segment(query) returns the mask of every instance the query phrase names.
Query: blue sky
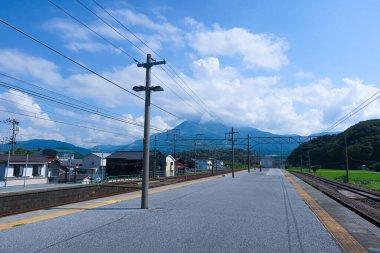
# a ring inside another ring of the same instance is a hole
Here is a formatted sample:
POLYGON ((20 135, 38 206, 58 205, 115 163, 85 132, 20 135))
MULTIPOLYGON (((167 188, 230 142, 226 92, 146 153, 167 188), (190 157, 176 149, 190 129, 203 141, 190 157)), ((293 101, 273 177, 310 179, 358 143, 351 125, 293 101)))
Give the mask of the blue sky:
MULTIPOLYGON (((288 134, 293 133, 305 135, 326 130, 336 121, 354 109, 379 90, 378 61, 380 57, 380 35, 377 30, 380 25, 380 1, 140 1, 97 1, 125 26, 147 44, 148 48, 122 27, 91 0, 80 1, 114 27, 125 39, 105 24, 76 1, 52 1, 83 22, 123 51, 115 48, 81 25, 46 0, 32 1, 0 1, 0 18, 23 30, 131 91, 133 86, 144 84, 144 69, 138 68, 129 55, 141 62, 145 60, 145 54, 149 52, 159 61, 161 55, 169 62, 168 66, 153 68, 152 84, 164 86, 165 92, 152 94, 152 102, 179 117, 175 117, 152 107, 152 125, 159 130, 170 129, 184 120, 204 121, 215 120, 231 126, 248 126, 276 133, 288 134), (125 38, 131 40, 139 49, 133 46, 125 38)), ((0 72, 32 83, 75 99, 75 103, 103 113, 116 113, 116 117, 143 123, 143 102, 124 91, 113 86, 4 25, 0 23, 0 72)), ((23 140, 35 138, 56 139, 88 147, 98 144, 123 144, 142 137, 142 128, 53 103, 0 86, 0 107, 2 118, 12 117, 20 120, 20 132, 18 138, 23 140), (80 128, 72 125, 80 125, 88 128, 80 128)), ((380 118, 379 102, 375 101, 349 119, 331 130, 340 131, 361 120, 380 118)), ((18 87, 31 89, 67 101, 74 101, 66 97, 49 93, 0 75, 0 80, 18 87)), ((1 137, 9 136, 9 125, 2 124, 0 128, 1 137)))

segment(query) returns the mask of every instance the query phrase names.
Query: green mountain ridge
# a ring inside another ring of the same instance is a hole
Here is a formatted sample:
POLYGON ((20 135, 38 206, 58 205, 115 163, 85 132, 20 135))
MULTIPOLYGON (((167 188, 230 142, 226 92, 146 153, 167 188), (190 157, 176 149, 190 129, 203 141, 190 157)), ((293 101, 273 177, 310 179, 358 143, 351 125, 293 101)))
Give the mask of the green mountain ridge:
POLYGON ((309 155, 310 157, 310 166, 317 165, 326 168, 330 168, 341 169, 345 168, 346 150, 346 145, 345 138, 347 142, 347 150, 350 169, 356 169, 361 167, 361 165, 372 166, 377 163, 380 163, 380 119, 374 119, 360 122, 348 128, 348 129, 341 133, 333 135, 324 135, 302 144, 289 155, 287 162, 296 166, 300 166, 302 161, 303 165, 309 166, 309 155))

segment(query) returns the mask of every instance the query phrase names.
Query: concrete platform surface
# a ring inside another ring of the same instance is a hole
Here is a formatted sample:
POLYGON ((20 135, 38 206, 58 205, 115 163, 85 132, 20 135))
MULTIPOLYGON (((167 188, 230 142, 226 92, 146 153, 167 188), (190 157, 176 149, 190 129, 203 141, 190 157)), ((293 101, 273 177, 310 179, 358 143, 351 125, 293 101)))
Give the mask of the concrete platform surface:
POLYGON ((369 252, 380 252, 380 228, 374 225, 355 213, 321 192, 296 177, 292 176, 299 186, 305 190, 323 209, 327 211, 332 218, 333 218, 341 225, 369 252))
POLYGON ((314 252, 342 252, 338 245, 302 199, 286 177, 276 170, 246 173, 236 173, 234 179, 229 175, 196 182, 152 189, 150 199, 150 210, 140 210, 140 198, 134 193, 126 194, 65 206, 0 219, 0 226, 19 219, 26 223, 20 223, 10 228, 4 227, 0 232, 0 252, 314 252), (52 215, 49 219, 39 219, 43 215, 52 215), (62 214, 53 217, 54 213, 62 214))

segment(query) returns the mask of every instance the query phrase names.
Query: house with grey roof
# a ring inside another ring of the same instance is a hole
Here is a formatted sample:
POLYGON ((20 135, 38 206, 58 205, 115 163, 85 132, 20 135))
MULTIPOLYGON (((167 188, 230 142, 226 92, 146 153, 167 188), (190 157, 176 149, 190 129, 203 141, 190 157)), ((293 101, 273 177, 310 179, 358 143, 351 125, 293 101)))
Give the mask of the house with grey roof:
POLYGON ((0 155, 0 185, 5 185, 5 180, 8 186, 20 185, 27 184, 37 184, 48 183, 47 170, 48 159, 42 156, 36 155, 0 155))
POLYGON ((91 170, 95 176, 92 177, 97 178, 102 178, 105 176, 106 172, 106 166, 107 162, 106 158, 112 153, 91 153, 82 158, 82 169, 87 170, 91 170))
MULTIPOLYGON (((109 155, 106 159, 106 172, 108 176, 131 175, 138 175, 142 173, 143 165, 143 151, 117 151, 109 155)), ((157 151, 156 154, 152 150, 149 157, 149 165, 150 177, 153 177, 153 174, 158 175, 165 175, 166 158, 161 152, 157 151)))
POLYGON ((45 149, 42 151, 42 155, 52 160, 57 159, 61 161, 65 161, 72 160, 74 159, 75 151, 68 149, 45 149))

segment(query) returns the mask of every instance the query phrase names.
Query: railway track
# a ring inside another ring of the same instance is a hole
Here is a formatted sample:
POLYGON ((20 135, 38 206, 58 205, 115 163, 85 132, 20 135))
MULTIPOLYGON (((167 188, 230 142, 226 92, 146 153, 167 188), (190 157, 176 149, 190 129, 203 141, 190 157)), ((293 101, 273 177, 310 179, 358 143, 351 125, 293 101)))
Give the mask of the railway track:
POLYGON ((313 175, 305 173, 295 172, 291 172, 291 173, 312 186, 317 189, 336 200, 372 223, 379 227, 380 227, 380 192, 378 192, 345 183, 341 183, 331 180, 323 178, 313 175))

